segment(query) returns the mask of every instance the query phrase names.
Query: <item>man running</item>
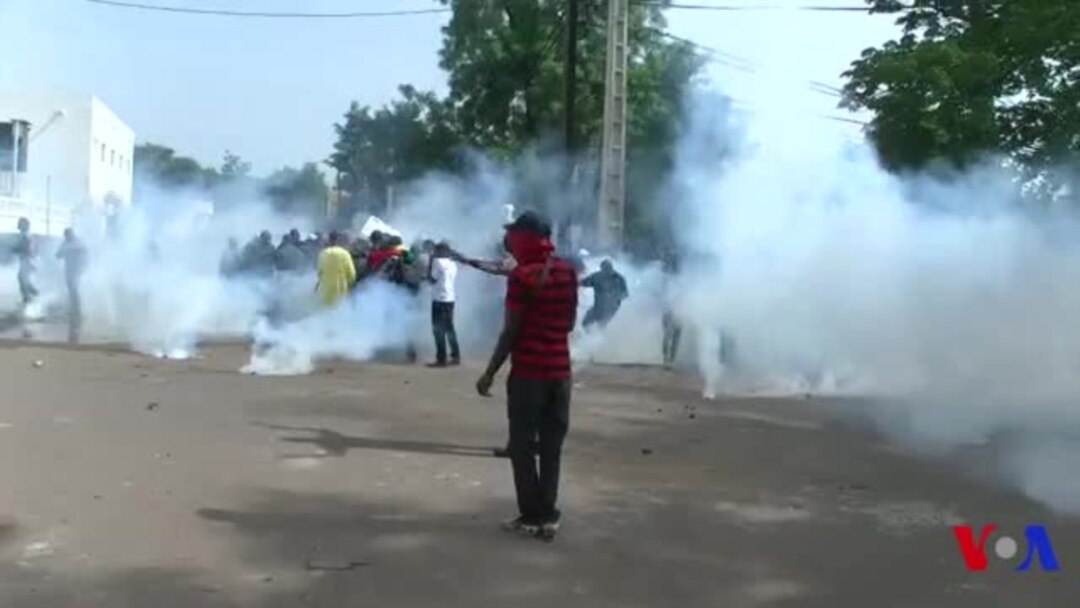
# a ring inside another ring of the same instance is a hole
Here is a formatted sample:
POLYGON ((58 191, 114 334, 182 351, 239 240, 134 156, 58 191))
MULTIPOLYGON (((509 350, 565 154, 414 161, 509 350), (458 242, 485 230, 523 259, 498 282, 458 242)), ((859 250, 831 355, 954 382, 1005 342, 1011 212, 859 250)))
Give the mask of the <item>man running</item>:
POLYGON ((432 295, 431 316, 436 348, 436 360, 432 367, 444 367, 448 364, 447 355, 447 342, 450 349, 450 365, 460 365, 460 351, 454 325, 455 285, 458 265, 450 259, 450 247, 444 242, 435 246, 428 264, 428 279, 432 284, 432 295))
POLYGON ((504 326, 487 368, 476 384, 479 395, 488 396, 496 374, 509 356, 512 367, 507 382, 507 396, 510 440, 509 444, 519 515, 504 524, 504 529, 552 538, 558 529, 561 519, 557 504, 562 445, 568 429, 571 392, 571 365, 568 337, 576 323, 578 275, 571 264, 553 255, 549 224, 534 214, 526 212, 506 227, 505 245, 517 263, 508 277, 504 326), (531 447, 536 436, 539 440, 538 451, 531 447))
POLYGON ((344 237, 336 231, 330 233, 327 247, 320 253, 317 266, 318 280, 316 288, 320 295, 323 305, 327 308, 332 308, 348 295, 357 278, 356 271, 351 255, 344 247, 344 237))
POLYGON ((601 270, 585 278, 581 283, 582 287, 594 289, 594 305, 586 312, 583 322, 583 327, 587 329, 594 325, 599 325, 601 329, 607 325, 618 311, 622 303, 628 296, 628 291, 625 279, 614 268, 611 260, 604 260, 601 265, 601 270))

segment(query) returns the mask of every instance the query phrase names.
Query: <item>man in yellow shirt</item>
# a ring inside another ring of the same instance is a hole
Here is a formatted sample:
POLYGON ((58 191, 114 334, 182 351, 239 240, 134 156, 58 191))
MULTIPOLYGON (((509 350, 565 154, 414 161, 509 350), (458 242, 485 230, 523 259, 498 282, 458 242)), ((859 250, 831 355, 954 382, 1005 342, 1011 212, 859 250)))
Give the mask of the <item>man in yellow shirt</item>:
POLYGON ((318 278, 317 290, 321 297, 323 305, 328 308, 332 308, 348 295, 357 278, 356 271, 351 255, 344 246, 344 238, 339 232, 331 232, 328 241, 328 246, 320 253, 317 266, 318 278))

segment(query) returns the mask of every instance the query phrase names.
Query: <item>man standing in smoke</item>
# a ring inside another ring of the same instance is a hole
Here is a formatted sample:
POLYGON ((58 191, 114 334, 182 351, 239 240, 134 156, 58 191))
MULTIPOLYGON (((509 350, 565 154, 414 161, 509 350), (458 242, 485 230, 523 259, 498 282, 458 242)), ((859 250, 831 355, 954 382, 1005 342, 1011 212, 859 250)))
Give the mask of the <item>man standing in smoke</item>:
POLYGON ((63 234, 63 241, 57 253, 57 258, 63 261, 67 289, 69 297, 69 342, 74 343, 78 342, 82 319, 80 284, 81 278, 85 270, 87 253, 85 246, 77 236, 72 228, 66 228, 63 234))
POLYGON ((594 305, 586 312, 583 322, 583 327, 587 329, 594 325, 599 325, 601 329, 607 325, 618 311, 622 303, 628 296, 627 284, 623 276, 615 270, 610 260, 603 260, 600 271, 587 276, 581 283, 582 287, 594 289, 594 305))
POLYGON ((273 274, 275 267, 276 249, 273 244, 271 232, 265 230, 260 233, 258 237, 244 248, 242 265, 245 272, 261 277, 268 277, 273 274))
POLYGON ((348 295, 357 277, 351 254, 343 247, 344 243, 343 235, 335 231, 330 233, 328 246, 320 253, 317 265, 318 282, 315 289, 320 295, 323 305, 327 308, 332 308, 348 295))
POLYGON ((557 532, 561 517, 557 504, 562 445, 568 429, 571 392, 571 369, 569 336, 576 322, 578 279, 573 266, 554 255, 554 247, 548 237, 551 227, 535 214, 525 213, 506 227, 505 245, 518 264, 508 276, 504 326, 487 368, 476 384, 479 395, 489 396, 495 376, 508 357, 512 360, 507 389, 510 442, 509 446, 518 505, 519 516, 503 525, 507 530, 551 537, 557 532), (533 440, 539 437, 539 447, 534 451, 533 440))
POLYGON ((457 270, 457 264, 450 259, 450 248, 445 242, 435 245, 428 263, 428 279, 432 284, 432 294, 431 316, 436 348, 436 360, 433 366, 442 367, 447 366, 447 343, 449 343, 450 353, 449 364, 460 365, 460 351, 454 325, 455 285, 457 270))
POLYGON ((30 232, 30 221, 25 218, 19 218, 17 225, 19 233, 13 251, 18 263, 17 279, 24 309, 39 294, 32 281, 34 268, 33 261, 35 252, 30 232))
POLYGON ((682 327, 673 310, 674 291, 673 286, 674 280, 678 270, 678 259, 674 251, 669 251, 664 254, 662 262, 663 278, 663 314, 662 318, 663 334, 662 354, 664 367, 670 369, 674 364, 678 353, 682 331, 682 327))
POLYGON ((292 229, 290 232, 283 236, 275 255, 276 268, 280 272, 286 273, 299 271, 304 269, 306 262, 302 248, 301 236, 297 229, 292 229))

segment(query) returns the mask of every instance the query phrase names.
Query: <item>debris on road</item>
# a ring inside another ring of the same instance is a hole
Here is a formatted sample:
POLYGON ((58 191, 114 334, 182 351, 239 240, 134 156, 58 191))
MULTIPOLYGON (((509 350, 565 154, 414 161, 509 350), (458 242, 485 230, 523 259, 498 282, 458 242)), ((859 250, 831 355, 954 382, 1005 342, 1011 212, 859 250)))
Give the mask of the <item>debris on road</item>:
POLYGON ((146 407, 147 412, 148 411, 153 411, 157 409, 161 405, 157 402, 150 402, 146 407))
POLYGON ((353 561, 318 559, 310 559, 305 562, 305 569, 309 571, 318 572, 337 572, 352 571, 362 567, 370 566, 371 562, 353 560, 353 561))

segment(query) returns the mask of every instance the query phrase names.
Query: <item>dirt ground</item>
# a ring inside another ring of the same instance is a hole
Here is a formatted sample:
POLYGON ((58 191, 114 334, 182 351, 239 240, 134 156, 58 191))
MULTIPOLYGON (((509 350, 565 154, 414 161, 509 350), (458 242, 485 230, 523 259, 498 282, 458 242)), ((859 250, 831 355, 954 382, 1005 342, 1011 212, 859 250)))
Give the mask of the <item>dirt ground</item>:
POLYGON ((563 485, 564 529, 554 544, 508 536, 496 524, 514 513, 509 464, 489 454, 506 437, 503 395, 485 401, 474 394, 475 366, 443 370, 387 364, 330 364, 308 378, 258 378, 239 375, 247 350, 238 346, 214 346, 191 362, 160 361, 101 347, 65 348, 0 343, 0 518, 0 606, 183 608, 338 606, 884 607, 1073 606, 1079 586, 1080 529, 1075 520, 1059 517, 1010 490, 977 482, 951 463, 916 458, 892 446, 852 413, 863 405, 818 399, 723 399, 701 402, 696 381, 648 368, 592 368, 577 378, 563 485), (993 556, 990 571, 972 574, 964 569, 949 525, 962 522, 1013 527, 1038 521, 1050 529, 1063 571, 1017 573, 993 556))

